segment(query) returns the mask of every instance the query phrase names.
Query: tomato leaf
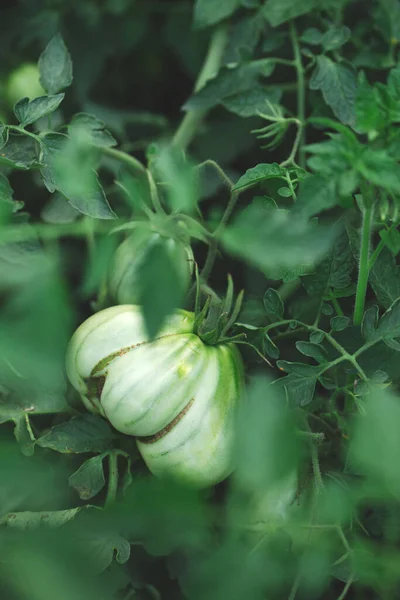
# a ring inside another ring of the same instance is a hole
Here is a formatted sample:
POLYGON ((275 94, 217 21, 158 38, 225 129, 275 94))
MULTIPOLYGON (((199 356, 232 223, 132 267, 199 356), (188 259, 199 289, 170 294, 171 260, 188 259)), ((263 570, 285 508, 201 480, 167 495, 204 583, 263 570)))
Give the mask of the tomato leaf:
POLYGON ((73 67, 71 57, 61 35, 58 32, 49 42, 39 59, 38 64, 40 72, 40 82, 44 89, 50 94, 56 94, 61 90, 71 85, 73 78, 73 67))
POLYGON ((72 453, 76 454, 90 452, 103 452, 109 448, 115 436, 107 422, 100 417, 90 414, 86 414, 81 416, 72 418, 68 421, 54 426, 51 430, 39 438, 36 443, 43 448, 48 448, 55 451, 68 454, 72 453))
POLYGON ((30 101, 28 98, 23 98, 16 103, 14 107, 14 113, 23 128, 24 127, 53 112, 58 108, 64 97, 63 93, 55 95, 38 97, 30 101))

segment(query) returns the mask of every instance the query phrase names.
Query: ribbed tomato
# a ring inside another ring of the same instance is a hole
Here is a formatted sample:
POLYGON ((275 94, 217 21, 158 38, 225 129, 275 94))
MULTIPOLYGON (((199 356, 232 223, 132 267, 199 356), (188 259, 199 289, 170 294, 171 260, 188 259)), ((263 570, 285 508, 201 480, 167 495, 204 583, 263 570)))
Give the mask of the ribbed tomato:
POLYGON ((167 475, 182 479, 201 487, 212 485, 224 479, 232 470, 232 445, 234 440, 236 407, 243 390, 243 370, 241 358, 235 346, 229 343, 212 346, 206 345, 194 331, 194 314, 180 310, 170 317, 157 338, 152 341, 148 340, 140 308, 133 305, 123 305, 106 309, 90 317, 77 330, 71 340, 67 355, 67 371, 70 381, 80 393, 83 401, 89 410, 103 414, 119 432, 136 437, 138 448, 150 470, 156 475, 167 475))

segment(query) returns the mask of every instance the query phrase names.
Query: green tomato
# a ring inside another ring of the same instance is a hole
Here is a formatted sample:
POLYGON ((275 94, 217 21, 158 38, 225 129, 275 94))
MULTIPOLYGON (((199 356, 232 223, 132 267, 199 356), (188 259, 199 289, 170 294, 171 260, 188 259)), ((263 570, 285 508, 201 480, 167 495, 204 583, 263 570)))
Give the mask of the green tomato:
POLYGON ((46 94, 39 81, 40 76, 39 69, 36 64, 30 63, 25 63, 13 71, 9 77, 6 84, 6 96, 11 108, 17 102, 24 97, 27 97, 31 100, 46 94))
POLYGON ((109 277, 109 290, 114 300, 120 304, 140 304, 139 296, 141 271, 142 264, 152 246, 160 240, 164 241, 164 246, 176 269, 183 289, 187 289, 193 269, 194 260, 192 251, 190 246, 174 239, 165 237, 159 233, 144 227, 136 229, 133 234, 120 244, 115 253, 111 266, 109 277))
POLYGON ((194 314, 180 309, 170 317, 156 340, 149 342, 140 308, 133 305, 123 305, 105 309, 87 319, 76 331, 69 344, 66 363, 68 377, 89 410, 101 414, 120 432, 136 437, 137 446, 150 471, 156 475, 177 478, 197 487, 211 486, 227 477, 232 470, 232 455, 235 432, 235 418, 237 406, 243 391, 243 367, 241 358, 235 346, 228 343, 215 346, 206 346, 194 332, 194 314))

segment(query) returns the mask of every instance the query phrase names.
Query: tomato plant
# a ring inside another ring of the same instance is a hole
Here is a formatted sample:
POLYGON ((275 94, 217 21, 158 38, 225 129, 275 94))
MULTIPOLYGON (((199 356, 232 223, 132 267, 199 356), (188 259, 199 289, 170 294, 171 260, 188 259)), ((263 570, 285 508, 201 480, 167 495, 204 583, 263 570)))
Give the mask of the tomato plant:
POLYGON ((3 597, 17 600, 166 598, 201 599, 397 598, 400 590, 398 504, 400 300, 400 134, 399 0, 136 0, 63 2, 5 3, 0 21, 0 457, 2 513, 0 517, 0 587, 3 597))

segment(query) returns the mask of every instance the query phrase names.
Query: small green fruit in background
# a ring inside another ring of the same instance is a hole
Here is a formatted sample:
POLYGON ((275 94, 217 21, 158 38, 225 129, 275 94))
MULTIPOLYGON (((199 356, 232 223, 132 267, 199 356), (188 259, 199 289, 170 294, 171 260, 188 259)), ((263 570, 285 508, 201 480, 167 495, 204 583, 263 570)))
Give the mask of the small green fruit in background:
POLYGON ((155 243, 162 239, 165 243, 165 247, 177 269, 177 273, 183 289, 187 289, 193 272, 194 258, 190 245, 163 235, 146 227, 136 228, 132 235, 122 242, 115 252, 109 275, 109 287, 111 295, 118 304, 137 304, 141 301, 139 294, 142 262, 155 243))
POLYGON ((38 66, 33 63, 25 63, 14 70, 9 77, 6 83, 6 98, 11 107, 23 97, 27 97, 31 100, 38 97, 46 94, 45 90, 42 87, 39 80, 40 75, 38 66))

